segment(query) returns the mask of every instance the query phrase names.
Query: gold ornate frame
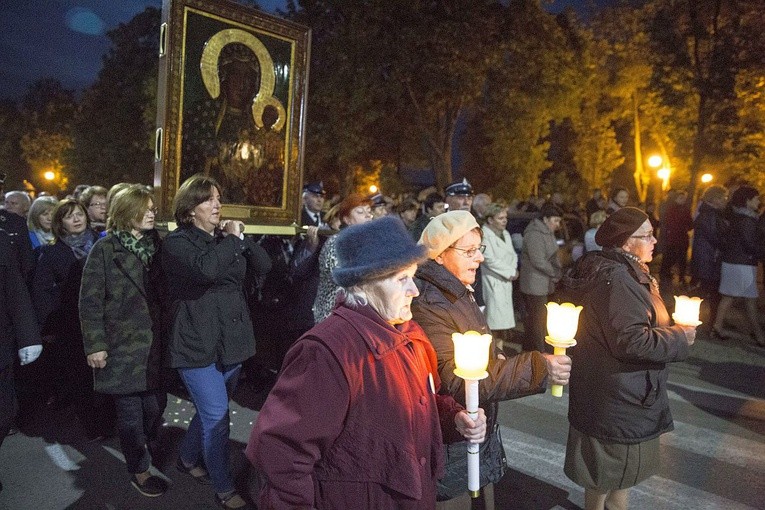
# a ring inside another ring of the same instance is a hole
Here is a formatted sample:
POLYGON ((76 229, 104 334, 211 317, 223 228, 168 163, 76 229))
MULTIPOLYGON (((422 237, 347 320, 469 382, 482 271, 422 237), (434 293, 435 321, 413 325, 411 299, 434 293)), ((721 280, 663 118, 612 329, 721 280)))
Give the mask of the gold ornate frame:
MULTIPOLYGON (((248 232, 290 233, 288 228, 299 216, 301 197, 310 39, 310 30, 306 27, 227 0, 163 0, 160 42, 157 123, 154 182, 161 219, 172 220, 172 203, 179 185, 189 176, 187 150, 195 141, 192 135, 208 124, 196 121, 192 113, 226 106, 222 100, 219 58, 224 47, 231 42, 243 45, 255 55, 259 69, 257 93, 251 103, 251 117, 255 131, 265 130, 277 149, 278 157, 273 165, 274 194, 272 203, 226 202, 224 193, 223 217, 240 219, 246 223, 248 232), (275 118, 268 126, 263 120, 267 108, 274 112, 275 118), (279 190, 279 170, 283 171, 279 190)), ((250 180, 254 188, 258 181, 254 174, 245 174, 243 179, 250 180)), ((216 128, 211 137, 215 139, 218 133, 216 128)))

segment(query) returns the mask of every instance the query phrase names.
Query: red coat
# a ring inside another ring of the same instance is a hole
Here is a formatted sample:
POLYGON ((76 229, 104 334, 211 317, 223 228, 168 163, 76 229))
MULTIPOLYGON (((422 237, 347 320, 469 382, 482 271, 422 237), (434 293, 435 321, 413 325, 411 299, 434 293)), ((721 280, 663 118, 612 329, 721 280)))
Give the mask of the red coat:
POLYGON ((349 308, 341 305, 326 319, 303 336, 288 352, 279 379, 263 406, 249 440, 246 454, 259 473, 262 485, 259 509, 302 508, 333 509, 432 509, 435 505, 435 481, 442 473, 442 425, 450 440, 460 440, 454 426, 454 415, 462 409, 450 396, 435 395, 432 389, 440 387, 435 353, 420 327, 412 321, 396 327, 389 325, 370 307, 349 308))

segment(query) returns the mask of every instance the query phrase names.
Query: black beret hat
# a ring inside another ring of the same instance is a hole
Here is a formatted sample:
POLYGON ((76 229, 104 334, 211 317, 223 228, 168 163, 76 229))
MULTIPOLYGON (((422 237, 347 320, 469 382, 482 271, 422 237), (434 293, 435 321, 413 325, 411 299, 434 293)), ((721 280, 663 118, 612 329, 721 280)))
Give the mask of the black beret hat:
POLYGON ((635 233, 648 218, 647 214, 638 208, 632 207, 624 207, 609 215, 605 221, 597 230, 595 236, 595 242, 602 247, 621 247, 631 235, 635 233))
POLYGON ((332 275, 336 283, 342 287, 348 287, 369 281, 383 278, 401 269, 425 259, 425 247, 417 245, 404 225, 401 219, 396 216, 386 216, 366 223, 350 226, 342 230, 337 236, 335 248, 339 264, 332 270, 332 275))

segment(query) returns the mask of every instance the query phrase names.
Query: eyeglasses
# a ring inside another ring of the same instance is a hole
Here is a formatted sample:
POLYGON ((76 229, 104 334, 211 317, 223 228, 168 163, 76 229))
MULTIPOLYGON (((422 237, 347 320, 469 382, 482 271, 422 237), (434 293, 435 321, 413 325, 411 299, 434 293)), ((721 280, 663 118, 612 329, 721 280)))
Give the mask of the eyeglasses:
POLYGON ((635 235, 629 236, 632 238, 647 240, 650 240, 654 238, 654 232, 653 230, 648 233, 644 235, 635 235))
POLYGON ((481 253, 485 252, 486 247, 487 246, 483 245, 478 246, 480 247, 467 249, 450 246, 449 248, 457 251, 461 253, 461 255, 467 258, 471 258, 475 257, 476 253, 480 251, 481 253))
POLYGON ((144 215, 148 215, 150 213, 154 215, 156 215, 158 211, 159 210, 155 207, 154 207, 146 210, 144 215))

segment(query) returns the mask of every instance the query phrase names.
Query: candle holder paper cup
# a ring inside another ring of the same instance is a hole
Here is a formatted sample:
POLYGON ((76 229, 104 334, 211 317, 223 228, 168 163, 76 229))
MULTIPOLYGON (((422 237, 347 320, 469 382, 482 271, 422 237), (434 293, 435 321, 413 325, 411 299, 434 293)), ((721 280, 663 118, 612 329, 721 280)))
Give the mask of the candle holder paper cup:
POLYGON ((690 297, 683 295, 679 296, 674 296, 675 302, 675 311, 672 315, 672 319, 678 324, 696 327, 703 323, 699 320, 700 306, 703 299, 696 297, 690 297))
MULTIPOLYGON (((566 355, 566 349, 576 345, 575 337, 578 327, 578 322, 579 316, 583 307, 568 303, 559 304, 554 302, 550 302, 546 304, 547 310, 547 326, 548 336, 545 337, 545 342, 554 347, 554 355, 566 355)), ((562 397, 563 391, 562 385, 551 385, 551 394, 556 397, 562 397)))

